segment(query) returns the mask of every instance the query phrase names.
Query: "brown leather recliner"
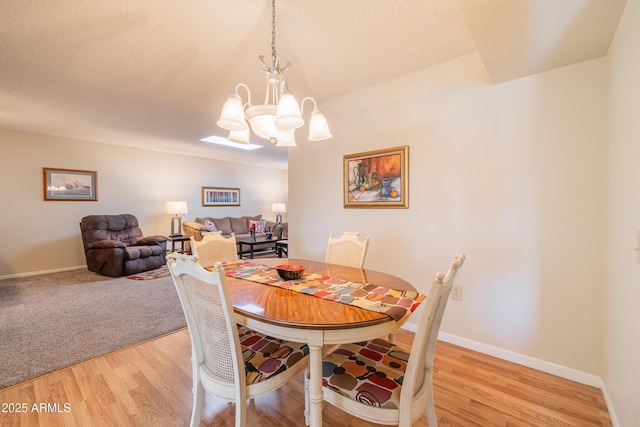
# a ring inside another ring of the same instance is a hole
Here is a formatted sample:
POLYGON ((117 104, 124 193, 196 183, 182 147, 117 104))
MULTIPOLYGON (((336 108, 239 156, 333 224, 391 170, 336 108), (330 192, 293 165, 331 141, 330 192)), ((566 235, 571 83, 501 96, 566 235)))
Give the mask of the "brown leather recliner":
POLYGON ((158 268, 166 264, 166 236, 150 236, 144 237, 142 231, 139 227, 137 218, 129 213, 119 215, 93 215, 84 217, 80 223, 81 232, 87 265, 89 270, 103 275, 114 277, 134 274, 158 268))

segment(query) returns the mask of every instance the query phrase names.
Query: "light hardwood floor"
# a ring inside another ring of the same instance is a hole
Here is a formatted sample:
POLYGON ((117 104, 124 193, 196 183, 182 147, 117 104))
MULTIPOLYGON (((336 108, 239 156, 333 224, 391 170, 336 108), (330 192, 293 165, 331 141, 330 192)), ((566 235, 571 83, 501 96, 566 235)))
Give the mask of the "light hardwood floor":
MULTIPOLYGON (((0 415, 0 426, 185 426, 189 424, 192 403, 191 386, 190 343, 188 333, 185 329, 1 390, 0 397, 3 411, 0 415)), ((440 426, 612 426, 602 394, 599 390, 439 341, 437 348, 434 375, 436 412, 440 426)), ((255 400, 249 407, 249 426, 304 426, 303 378, 301 374, 285 387, 255 400)), ((205 426, 234 426, 234 406, 209 397, 206 401, 204 422, 205 426)), ((334 427, 355 427, 372 425, 356 419, 325 403, 323 414, 324 425, 334 427)), ((398 335, 398 344, 409 346, 414 334, 401 330, 398 335)), ((427 426, 426 417, 422 416, 413 426, 427 426)))

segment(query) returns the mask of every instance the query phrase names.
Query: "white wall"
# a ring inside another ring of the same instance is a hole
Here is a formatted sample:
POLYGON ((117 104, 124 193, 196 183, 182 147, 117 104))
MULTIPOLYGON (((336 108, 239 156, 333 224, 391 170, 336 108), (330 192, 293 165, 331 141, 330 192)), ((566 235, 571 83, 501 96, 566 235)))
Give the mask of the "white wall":
POLYGON ((356 231, 371 238, 366 267, 395 274, 411 282, 424 293, 436 272, 446 270, 455 252, 467 253, 467 261, 458 278, 464 289, 464 302, 451 301, 442 328, 447 333, 596 375, 600 373, 602 290, 604 267, 605 137, 606 63, 604 58, 494 86, 489 83, 479 57, 473 54, 332 100, 322 106, 335 138, 325 142, 303 143, 289 152, 289 216, 291 256, 322 260, 329 232, 356 231), (410 209, 343 209, 343 155, 408 144, 410 159, 410 209))
POLYGON ((620 426, 640 426, 640 267, 633 249, 637 247, 637 233, 640 228, 640 52, 637 45, 640 38, 640 1, 629 0, 609 52, 609 117, 610 129, 609 133, 608 170, 609 179, 607 265, 604 306, 603 378, 620 426))
POLYGON ((0 277, 67 268, 85 265, 79 226, 80 221, 85 215, 132 213, 137 217, 144 234, 170 234, 170 217, 164 214, 164 203, 171 200, 187 200, 189 213, 183 216, 183 221, 191 220, 197 216, 235 216, 263 214, 265 218, 275 219, 275 214, 271 213, 271 202, 287 201, 287 171, 243 165, 235 163, 171 154, 23 132, 0 129, 0 147, 4 161, 0 173, 0 198, 2 205, 0 213, 0 234, 3 240, 0 246, 0 277), (83 202, 43 201, 43 167, 98 171, 98 202, 83 202), (201 186, 241 187, 241 207, 201 207, 201 186))

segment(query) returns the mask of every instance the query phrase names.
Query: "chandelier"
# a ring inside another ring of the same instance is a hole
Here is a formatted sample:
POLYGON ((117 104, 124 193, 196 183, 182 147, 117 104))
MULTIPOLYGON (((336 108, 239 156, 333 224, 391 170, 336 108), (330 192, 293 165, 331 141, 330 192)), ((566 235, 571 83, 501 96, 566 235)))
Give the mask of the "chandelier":
POLYGON ((288 62, 281 67, 275 45, 275 0, 272 0, 272 19, 271 66, 266 65, 263 55, 258 56, 262 65, 260 69, 265 74, 266 84, 266 90, 264 104, 253 105, 251 101, 251 92, 247 85, 240 83, 236 85, 234 93, 229 96, 223 107, 220 118, 217 123, 221 128, 231 131, 227 139, 232 141, 249 144, 249 128, 258 136, 267 140, 278 147, 291 147, 296 146, 295 137, 295 130, 304 125, 303 114, 305 101, 310 101, 314 104, 309 123, 309 141, 315 141, 324 140, 332 137, 326 119, 313 98, 305 97, 299 105, 293 95, 289 90, 283 74, 292 65, 288 62), (247 91, 248 101, 244 103, 238 92, 241 87, 247 91))

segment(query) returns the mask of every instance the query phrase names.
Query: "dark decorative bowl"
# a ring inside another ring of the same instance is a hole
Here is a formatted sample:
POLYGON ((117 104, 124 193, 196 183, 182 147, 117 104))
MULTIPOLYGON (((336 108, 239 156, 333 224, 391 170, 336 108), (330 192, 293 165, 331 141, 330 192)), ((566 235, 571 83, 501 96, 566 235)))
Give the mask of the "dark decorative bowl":
POLYGON ((279 276, 284 280, 293 280, 300 279, 303 275, 305 268, 304 266, 296 264, 290 264, 286 265, 281 265, 275 266, 279 276))

